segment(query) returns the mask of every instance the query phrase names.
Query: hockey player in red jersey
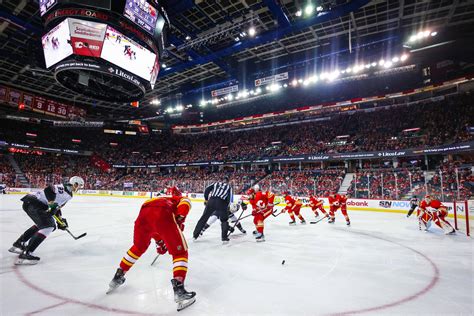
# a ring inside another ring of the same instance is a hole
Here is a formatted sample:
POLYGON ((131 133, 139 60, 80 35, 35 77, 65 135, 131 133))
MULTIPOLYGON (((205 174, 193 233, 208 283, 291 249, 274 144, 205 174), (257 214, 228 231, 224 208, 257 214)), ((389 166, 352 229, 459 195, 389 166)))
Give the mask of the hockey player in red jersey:
POLYGON ((173 260, 173 278, 171 281, 173 287, 175 303, 178 303, 178 311, 187 307, 195 302, 195 292, 187 292, 184 287, 184 282, 187 274, 188 252, 188 247, 183 232, 185 219, 191 208, 191 204, 189 199, 181 196, 181 192, 177 188, 173 188, 169 193, 173 193, 171 197, 161 197, 152 199, 145 202, 142 206, 134 226, 134 233, 133 246, 130 248, 122 259, 114 277, 109 285, 109 293, 121 285, 126 281, 124 276, 146 250, 149 246, 152 239, 155 239, 157 253, 162 255, 169 252, 173 260))
POLYGON ((447 207, 442 204, 439 200, 435 199, 428 195, 427 194, 419 206, 419 223, 420 231, 424 226, 424 230, 427 231, 431 225, 431 221, 434 221, 435 224, 445 231, 445 234, 455 234, 455 229, 451 225, 445 218, 448 214, 447 207))
POLYGON ((255 236, 257 242, 261 242, 265 241, 264 232, 264 221, 268 216, 272 214, 273 210, 273 205, 274 195, 268 191, 264 193, 260 190, 260 186, 256 185, 253 188, 249 189, 247 193, 249 197, 249 202, 252 207, 252 214, 254 217, 254 222, 256 229, 253 233, 255 236))
POLYGON ((306 224, 306 222, 302 215, 301 216, 300 211, 302 206, 302 202, 296 198, 296 199, 291 196, 289 192, 284 192, 285 198, 286 207, 283 210, 283 212, 288 212, 292 221, 288 224, 292 226, 296 225, 295 216, 295 215, 300 219, 300 223, 302 224, 306 224))
POLYGON ((346 204, 347 200, 347 196, 334 193, 331 193, 328 198, 330 206, 329 216, 329 220, 328 223, 334 223, 335 221, 335 212, 340 208, 343 215, 345 217, 347 226, 350 226, 350 220, 347 213, 347 206, 346 204))
POLYGON ((328 215, 325 210, 323 206, 324 205, 324 201, 323 200, 319 200, 316 196, 310 195, 309 200, 308 206, 311 208, 314 213, 316 218, 319 217, 318 209, 322 213, 323 213, 325 217, 328 217, 328 215))

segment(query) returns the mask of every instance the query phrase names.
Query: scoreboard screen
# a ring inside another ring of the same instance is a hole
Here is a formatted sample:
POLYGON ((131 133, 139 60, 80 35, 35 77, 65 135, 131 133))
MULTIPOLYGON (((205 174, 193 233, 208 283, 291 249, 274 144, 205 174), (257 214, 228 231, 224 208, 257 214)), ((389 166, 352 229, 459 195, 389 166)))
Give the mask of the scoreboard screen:
POLYGON ((55 5, 57 4, 58 0, 41 0, 39 1, 40 5, 40 15, 42 16, 48 11, 55 5))
POLYGON ((148 1, 142 0, 126 0, 126 3, 124 11, 124 16, 131 20, 142 28, 147 32, 153 36, 156 26, 158 18, 158 10, 152 5, 148 1))

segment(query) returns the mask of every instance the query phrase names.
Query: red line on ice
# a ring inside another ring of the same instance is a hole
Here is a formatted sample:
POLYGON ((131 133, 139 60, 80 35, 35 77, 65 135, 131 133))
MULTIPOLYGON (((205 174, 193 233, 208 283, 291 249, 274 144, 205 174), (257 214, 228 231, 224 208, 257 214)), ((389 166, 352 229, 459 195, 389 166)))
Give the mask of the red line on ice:
POLYGON ((426 255, 417 250, 410 247, 394 241, 377 236, 374 236, 370 234, 360 232, 350 231, 352 233, 358 234, 373 238, 379 239, 387 242, 392 243, 407 249, 413 252, 422 257, 432 266, 433 274, 429 284, 419 291, 413 294, 406 297, 390 303, 362 309, 342 312, 334 313, 330 315, 347 315, 358 314, 386 309, 392 307, 411 301, 427 293, 434 288, 434 287, 439 280, 439 269, 435 263, 426 255))
POLYGON ((149 316, 154 314, 148 314, 132 311, 108 307, 90 303, 84 302, 77 300, 58 295, 41 288, 38 286, 32 283, 21 273, 19 268, 16 265, 13 269, 15 273, 21 282, 31 289, 40 293, 46 296, 57 299, 63 301, 67 303, 71 303, 81 305, 92 309, 96 309, 109 312, 113 312, 121 314, 136 315, 145 315, 149 316))
POLYGON ((61 302, 56 304, 45 307, 28 313, 25 315, 28 316, 43 312, 47 310, 49 310, 62 305, 68 304, 68 302, 62 301, 61 302))

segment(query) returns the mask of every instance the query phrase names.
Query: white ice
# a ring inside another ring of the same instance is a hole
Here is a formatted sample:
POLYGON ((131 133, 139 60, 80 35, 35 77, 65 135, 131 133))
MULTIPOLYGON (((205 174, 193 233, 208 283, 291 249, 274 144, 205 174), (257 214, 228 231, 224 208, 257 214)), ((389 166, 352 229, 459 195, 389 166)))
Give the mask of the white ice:
MULTIPOLYGON (((402 214, 349 211, 353 227, 346 227, 341 214, 337 214, 336 224, 330 225, 324 221, 314 225, 289 227, 287 214, 267 219, 265 228, 266 242, 257 244, 252 237, 253 224, 250 217, 242 221, 248 232, 246 236, 236 234, 228 245, 222 245, 220 239, 220 226, 217 222, 196 242, 191 242, 191 233, 204 208, 201 202, 193 203, 193 208, 186 224, 185 234, 189 243, 189 269, 186 288, 197 292, 197 302, 179 314, 186 315, 338 315, 359 313, 369 315, 473 315, 473 241, 464 235, 445 236, 438 227, 427 233, 420 232, 415 218, 407 219, 402 214)), ((18 195, 4 195, 0 198, 1 252, 0 265, 1 315, 87 315, 142 314, 163 315, 177 314, 170 283, 171 275, 171 257, 167 255, 160 257, 154 267, 149 266, 155 256, 152 245, 128 274, 126 283, 112 294, 105 295, 108 285, 121 259, 132 243, 133 224, 143 199, 96 197, 76 197, 62 210, 75 234, 87 232, 87 236, 75 242, 66 232, 56 231, 35 252, 42 260, 35 266, 13 266, 16 256, 7 251, 13 241, 32 223, 22 210, 18 195)), ((313 218, 309 209, 303 209, 303 215, 309 220, 313 218)))

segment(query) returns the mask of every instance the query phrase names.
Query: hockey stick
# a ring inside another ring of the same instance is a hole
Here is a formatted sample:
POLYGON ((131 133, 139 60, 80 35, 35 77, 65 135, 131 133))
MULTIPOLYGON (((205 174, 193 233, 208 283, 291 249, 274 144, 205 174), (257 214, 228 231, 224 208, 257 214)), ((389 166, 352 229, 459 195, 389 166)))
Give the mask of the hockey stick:
POLYGON ((277 214, 277 212, 272 212, 272 214, 271 215, 275 217, 277 217, 283 213, 285 212, 283 210, 285 209, 280 210, 277 214))
POLYGON ((237 220, 234 224, 230 230, 229 228, 229 231, 227 235, 227 239, 231 234, 231 231, 235 231, 234 230, 236 226, 239 222, 242 219, 248 216, 248 215, 244 217, 242 217, 242 216, 246 209, 242 209, 242 211, 237 220))
POLYGON ((320 219, 316 221, 311 221, 310 224, 316 224, 320 222, 326 218, 327 218, 330 216, 326 215, 320 219))
POLYGON ((155 262, 156 262, 160 255, 161 254, 157 254, 157 255, 154 259, 151 264, 151 266, 153 266, 155 262))
MULTIPOLYGON (((85 232, 78 236, 74 236, 74 234, 72 234, 70 230, 66 227, 65 229, 69 235, 76 240, 77 240, 86 236, 88 234, 85 232)), ((62 226, 64 226, 64 223, 55 215, 53 215, 54 218, 57 222, 59 224, 62 226)))

